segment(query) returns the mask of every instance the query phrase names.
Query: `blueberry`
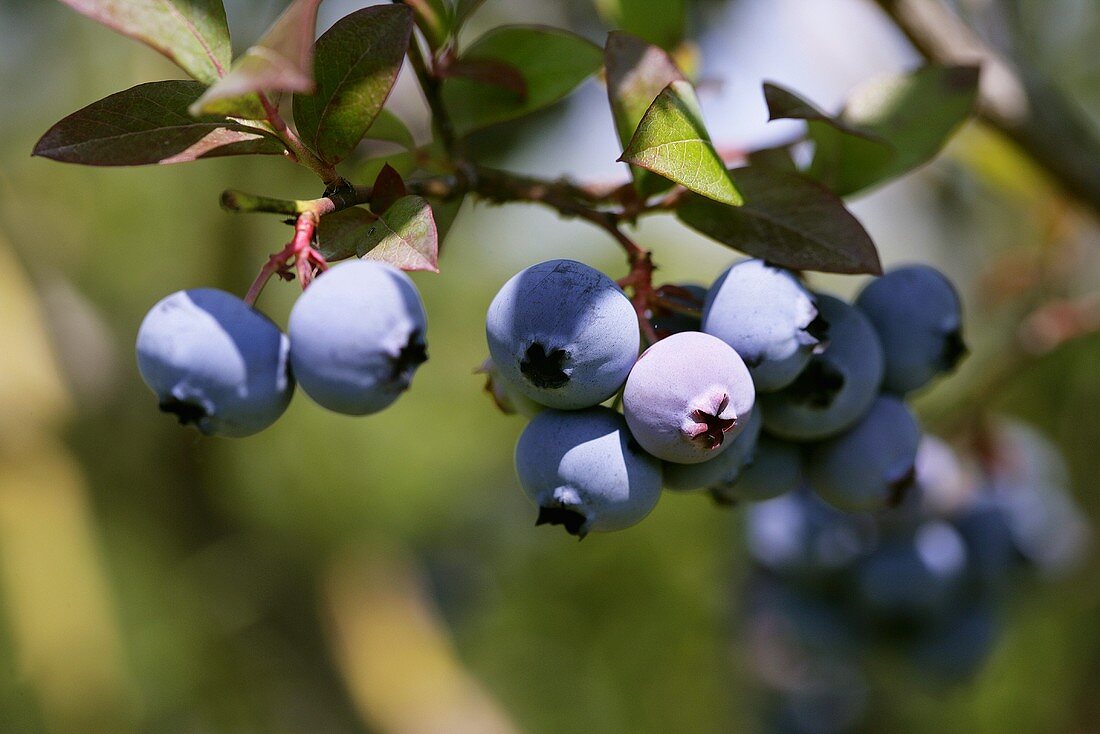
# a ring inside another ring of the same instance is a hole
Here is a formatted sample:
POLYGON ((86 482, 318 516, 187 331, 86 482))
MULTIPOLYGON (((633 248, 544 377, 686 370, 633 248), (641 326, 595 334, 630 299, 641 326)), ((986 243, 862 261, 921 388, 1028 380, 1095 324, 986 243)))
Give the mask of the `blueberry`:
POLYGON ((161 410, 175 414, 181 424, 192 424, 204 434, 240 437, 255 433, 269 426, 284 412, 292 396, 294 384, 287 367, 289 344, 287 338, 273 322, 232 294, 208 287, 172 293, 156 304, 145 317, 138 332, 136 345, 138 368, 143 379, 158 397, 161 410))
POLYGON ((727 484, 711 487, 712 496, 721 503, 730 503, 740 501, 760 501, 776 497, 795 490, 803 484, 803 451, 800 445, 775 438, 765 433, 761 435, 756 443, 754 452, 735 480, 727 484))
POLYGON ((792 383, 780 391, 763 395, 760 402, 765 427, 772 434, 785 439, 802 441, 819 440, 841 432, 855 423, 866 413, 879 391, 883 375, 883 351, 875 330, 865 316, 851 305, 829 295, 817 295, 819 314, 829 323, 829 342, 821 352, 813 355, 805 368, 792 383))
POLYGON ((995 647, 999 631, 999 623, 993 607, 986 599, 959 606, 935 625, 924 631, 915 642, 912 651, 912 661, 921 673, 924 681, 948 685, 956 684, 975 675, 981 668, 995 647))
POLYGON ((558 409, 577 409, 593 406, 609 398, 620 389, 638 353, 640 337, 637 315, 628 298, 610 278, 588 266, 572 260, 551 260, 527 268, 511 278, 495 296, 488 310, 486 331, 491 357, 498 370, 500 379, 536 402, 558 409))
POLYGON ((753 461, 762 424, 759 410, 754 408, 749 414, 744 428, 739 435, 727 440, 731 445, 717 456, 704 462, 692 464, 668 462, 664 465, 664 473, 665 487, 670 490, 687 491, 729 485, 738 480, 745 467, 753 461))
POLYGON ((874 530, 867 517, 840 511, 826 504, 805 489, 800 489, 775 498, 752 504, 747 513, 747 537, 750 554, 762 567, 786 576, 805 577, 846 570, 870 551, 874 540, 874 530))
POLYGON ((645 450, 663 460, 681 463, 697 463, 713 458, 730 445, 730 441, 744 429, 755 401, 755 393, 751 376, 740 356, 720 339, 701 332, 682 332, 657 342, 639 357, 627 379, 623 394, 623 413, 634 437, 645 450))
POLYGON ((710 289, 703 313, 702 330, 720 338, 734 348, 747 364, 759 392, 776 391, 793 382, 807 364, 814 349, 821 344, 827 332, 827 322, 820 316, 813 297, 793 273, 756 259, 737 262, 723 273, 710 289))
POLYGON ((955 599, 966 570, 967 552, 962 536, 949 524, 938 519, 921 524, 912 536, 883 544, 861 563, 856 575, 861 602, 870 610, 889 619, 922 619, 943 613, 955 599))
POLYGON ((915 418, 905 404, 898 398, 882 394, 875 400, 867 414, 850 430, 812 446, 807 459, 807 477, 812 487, 823 499, 840 508, 850 510, 878 509, 899 502, 914 482, 914 464, 920 437, 920 430, 915 418))
POLYGON ((619 530, 638 523, 653 509, 659 498, 662 481, 661 464, 635 444, 621 415, 605 407, 599 406, 579 411, 546 410, 534 417, 520 437, 515 452, 516 469, 522 489, 539 507, 537 524, 562 524, 569 533, 581 537, 589 532, 619 530))
POLYGON ((412 281, 400 270, 382 262, 370 260, 355 260, 337 264, 317 277, 296 301, 289 318, 292 366, 300 386, 319 405, 340 413, 360 415, 378 412, 393 403, 409 386, 416 370, 426 359, 426 316, 420 297, 412 281))
POLYGON ((880 337, 885 353, 884 389, 901 394, 920 389, 939 374, 952 370, 967 351, 961 335, 962 321, 960 300, 953 286, 943 274, 931 266, 913 265, 895 269, 870 282, 857 297, 856 306, 867 315, 880 337))

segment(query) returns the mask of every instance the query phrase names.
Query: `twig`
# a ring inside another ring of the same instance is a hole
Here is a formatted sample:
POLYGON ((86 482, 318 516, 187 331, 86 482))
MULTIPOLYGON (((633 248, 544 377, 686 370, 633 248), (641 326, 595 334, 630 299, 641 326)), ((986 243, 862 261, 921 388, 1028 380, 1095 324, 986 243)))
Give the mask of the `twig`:
POLYGON ((322 160, 309 149, 286 123, 275 104, 261 91, 258 95, 266 115, 266 119, 273 131, 287 147, 294 161, 302 164, 318 175, 326 186, 332 186, 339 182, 340 178, 334 166, 322 160))

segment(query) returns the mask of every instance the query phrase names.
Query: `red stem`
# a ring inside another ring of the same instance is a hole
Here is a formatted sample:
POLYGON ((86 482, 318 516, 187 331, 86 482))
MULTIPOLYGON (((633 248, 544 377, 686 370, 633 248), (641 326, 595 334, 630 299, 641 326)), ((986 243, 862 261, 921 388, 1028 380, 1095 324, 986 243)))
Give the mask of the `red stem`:
POLYGON ((310 211, 299 216, 295 223, 295 232, 290 242, 279 252, 271 255, 250 287, 244 299, 250 305, 254 305, 264 287, 273 275, 279 274, 288 279, 293 277, 288 270, 292 259, 299 280, 303 289, 309 285, 317 273, 325 270, 328 266, 322 254, 311 245, 318 222, 317 216, 310 211))

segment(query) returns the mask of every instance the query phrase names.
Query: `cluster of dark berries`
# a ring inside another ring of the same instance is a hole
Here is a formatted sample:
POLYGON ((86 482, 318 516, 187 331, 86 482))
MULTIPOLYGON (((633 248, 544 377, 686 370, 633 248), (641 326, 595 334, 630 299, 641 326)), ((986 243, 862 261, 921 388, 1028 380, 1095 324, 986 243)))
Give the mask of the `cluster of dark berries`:
POLYGON ((1015 422, 989 427, 978 452, 965 458, 937 437, 923 437, 917 459, 918 482, 899 507, 876 513, 842 513, 804 489, 754 505, 748 511, 747 542, 755 566, 740 593, 752 666, 769 695, 770 731, 823 734, 854 730, 865 710, 872 662, 888 657, 920 684, 938 689, 966 680, 978 672, 997 643, 1008 597, 1028 580, 1062 574, 1081 560, 1090 532, 1068 489, 1064 463, 1053 446, 1032 429, 1015 422))
POLYGON ((678 313, 649 313, 660 339, 639 356, 640 332, 634 306, 617 284, 601 273, 573 260, 553 260, 524 269, 505 284, 489 307, 487 326, 492 383, 502 399, 534 416, 517 443, 516 466, 522 488, 539 507, 538 523, 562 524, 572 534, 621 529, 639 521, 653 509, 663 488, 682 491, 707 490, 721 502, 768 499, 808 485, 824 500, 846 510, 876 509, 898 502, 912 481, 920 430, 903 397, 956 365, 963 353, 960 302, 951 284, 935 269, 924 266, 901 267, 869 283, 853 305, 832 296, 809 291, 797 274, 756 259, 736 262, 706 292, 688 287, 672 289, 686 300, 701 298, 701 320, 678 313), (621 393, 622 414, 600 404, 621 393))
POLYGON ((290 402, 296 382, 318 404, 333 411, 354 415, 372 414, 390 405, 408 388, 416 368, 426 360, 426 315, 418 291, 403 271, 378 261, 360 260, 343 262, 321 273, 296 301, 289 318, 287 335, 265 316, 234 295, 207 287, 175 292, 157 303, 146 316, 137 335, 137 363, 143 379, 158 397, 161 410, 175 414, 182 424, 191 424, 206 435, 247 436, 266 428, 281 416, 290 402))

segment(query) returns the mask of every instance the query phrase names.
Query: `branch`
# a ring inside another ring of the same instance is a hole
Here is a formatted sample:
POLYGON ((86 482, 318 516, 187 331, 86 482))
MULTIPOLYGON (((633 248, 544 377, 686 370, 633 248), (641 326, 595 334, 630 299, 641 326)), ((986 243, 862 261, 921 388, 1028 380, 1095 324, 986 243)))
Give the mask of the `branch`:
POLYGON ((981 62, 983 67, 979 111, 980 118, 1012 140, 1055 179, 1066 192, 1100 217, 1100 137, 1083 114, 1052 82, 1038 71, 1018 61, 1014 63, 996 52, 941 0, 874 0, 928 60, 942 63, 981 62))
POLYGON ((322 160, 306 147, 294 131, 290 129, 281 115, 277 106, 261 91, 259 97, 265 112, 267 121, 273 131, 287 147, 294 161, 299 163, 313 171, 327 187, 340 183, 340 178, 334 166, 322 160))

